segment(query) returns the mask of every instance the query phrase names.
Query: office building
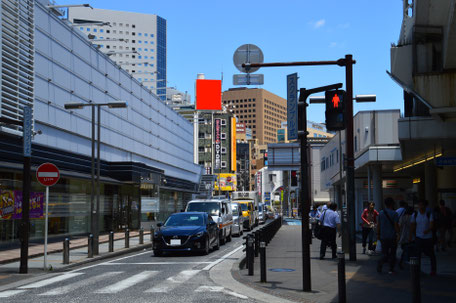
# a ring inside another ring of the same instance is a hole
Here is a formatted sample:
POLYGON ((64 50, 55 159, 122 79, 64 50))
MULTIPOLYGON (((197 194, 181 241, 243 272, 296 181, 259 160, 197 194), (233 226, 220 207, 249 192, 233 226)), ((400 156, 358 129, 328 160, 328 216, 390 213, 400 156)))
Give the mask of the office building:
POLYGON ((111 230, 147 228, 159 220, 164 220, 171 213, 181 210, 196 191, 201 175, 201 167, 193 163, 193 129, 191 124, 170 108, 154 94, 97 48, 79 30, 55 14, 54 10, 47 7, 50 1, 13 1, 3 0, 2 4, 12 9, 1 9, 1 81, 0 165, 0 199, 7 202, 0 204, 0 245, 17 244, 18 227, 22 212, 22 167, 23 161, 22 128, 13 125, 9 119, 18 122, 23 121, 23 105, 29 105, 33 111, 33 128, 36 133, 32 140, 31 149, 32 179, 31 238, 39 241, 44 236, 43 199, 45 188, 38 183, 35 177, 36 167, 45 162, 54 163, 60 170, 60 181, 50 189, 49 206, 49 237, 69 235, 86 235, 91 229, 91 139, 92 113, 90 108, 66 110, 64 105, 68 103, 81 103, 85 105, 121 101, 127 102, 127 108, 115 108, 101 107, 100 140, 100 206, 98 217, 100 232, 107 232, 111 230), (15 10, 27 18, 15 18, 10 14, 15 10), (11 47, 15 42, 18 47, 11 47))
POLYGON ((238 119, 238 122, 246 124, 246 127, 252 129, 252 138, 258 140, 259 144, 273 143, 277 142, 277 130, 281 127, 281 123, 287 120, 287 103, 286 99, 280 97, 264 89, 251 89, 243 87, 239 88, 233 88, 223 92, 222 97, 222 104, 228 109, 233 111, 238 119))
POLYGON ((68 10, 68 19, 73 23, 74 27, 78 29, 113 60, 147 88, 159 96, 161 100, 166 100, 167 72, 167 21, 163 18, 157 15, 101 9, 93 9, 86 7, 70 7, 68 10))

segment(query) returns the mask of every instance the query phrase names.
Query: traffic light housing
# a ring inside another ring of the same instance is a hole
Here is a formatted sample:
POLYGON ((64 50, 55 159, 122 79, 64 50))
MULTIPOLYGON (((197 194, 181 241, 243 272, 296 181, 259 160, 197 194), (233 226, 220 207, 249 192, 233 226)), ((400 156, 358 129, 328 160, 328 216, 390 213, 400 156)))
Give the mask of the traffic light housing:
POLYGON ((298 186, 297 173, 297 171, 291 171, 291 186, 295 186, 294 187, 298 186))
POLYGON ((345 106, 346 96, 345 91, 341 90, 332 90, 325 92, 325 99, 326 109, 325 113, 326 119, 326 126, 327 130, 332 131, 342 130, 346 128, 345 110, 345 106))

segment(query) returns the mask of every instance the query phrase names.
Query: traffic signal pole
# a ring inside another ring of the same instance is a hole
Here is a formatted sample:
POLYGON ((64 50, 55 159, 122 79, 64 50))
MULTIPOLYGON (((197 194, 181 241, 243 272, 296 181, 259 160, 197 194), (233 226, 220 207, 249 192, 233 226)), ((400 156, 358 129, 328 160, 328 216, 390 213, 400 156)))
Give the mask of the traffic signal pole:
POLYGON ((274 67, 297 66, 333 65, 337 65, 345 68, 346 72, 346 77, 345 81, 346 87, 346 121, 347 125, 346 132, 346 155, 348 160, 347 163, 347 209, 342 209, 342 212, 347 212, 348 218, 347 218, 349 237, 349 257, 350 261, 356 261, 355 215, 355 200, 354 163, 353 130, 353 66, 356 62, 349 53, 343 58, 333 61, 313 61, 291 62, 259 63, 250 63, 242 64, 242 66, 251 68, 258 67, 274 67))
POLYGON ((356 230, 355 215, 355 184, 354 161, 354 144, 353 121, 353 64, 356 62, 352 60, 352 55, 346 55, 345 58, 346 82, 346 93, 347 97, 346 104, 346 134, 347 172, 347 207, 348 217, 349 241, 349 261, 356 261, 356 241, 355 234, 356 230))

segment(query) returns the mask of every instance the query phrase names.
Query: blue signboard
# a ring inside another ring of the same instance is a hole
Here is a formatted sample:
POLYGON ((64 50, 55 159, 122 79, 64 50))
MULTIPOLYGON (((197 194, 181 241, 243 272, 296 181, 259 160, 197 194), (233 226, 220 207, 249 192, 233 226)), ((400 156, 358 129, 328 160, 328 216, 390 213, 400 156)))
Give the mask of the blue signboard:
POLYGON ((24 106, 23 113, 23 156, 26 157, 31 157, 31 151, 32 129, 32 110, 30 106, 24 106))
POLYGON ((438 166, 456 166, 456 157, 437 157, 439 158, 435 158, 435 165, 438 166))
POLYGON ((287 122, 288 136, 288 140, 298 140, 298 106, 297 101, 298 103, 297 96, 297 81, 298 77, 296 72, 293 74, 287 75, 287 122))

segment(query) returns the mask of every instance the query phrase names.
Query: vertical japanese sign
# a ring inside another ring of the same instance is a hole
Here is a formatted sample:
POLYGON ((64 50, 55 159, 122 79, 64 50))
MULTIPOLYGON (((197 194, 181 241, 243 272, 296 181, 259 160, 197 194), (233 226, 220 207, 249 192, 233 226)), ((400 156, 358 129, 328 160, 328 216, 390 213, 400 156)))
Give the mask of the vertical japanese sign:
POLYGON ((236 128, 237 130, 236 122, 236 118, 232 117, 231 120, 231 171, 235 172, 237 169, 237 157, 236 150, 237 146, 236 137, 236 128))
POLYGON ((287 120, 288 140, 298 140, 298 115, 297 92, 297 81, 298 77, 296 72, 293 74, 287 75, 287 120))
POLYGON ((220 169, 221 167, 221 119, 214 119, 214 141, 215 147, 214 145, 215 151, 214 155, 215 157, 215 169, 220 169))
POLYGON ((31 157, 31 151, 32 129, 32 110, 30 106, 24 106, 23 111, 23 156, 26 157, 31 157))

